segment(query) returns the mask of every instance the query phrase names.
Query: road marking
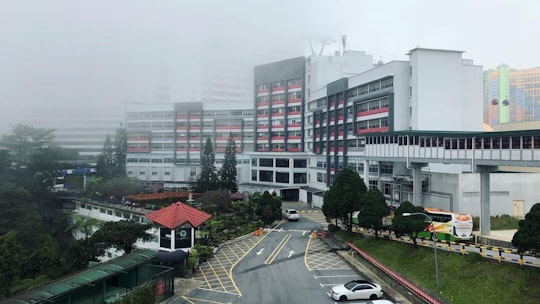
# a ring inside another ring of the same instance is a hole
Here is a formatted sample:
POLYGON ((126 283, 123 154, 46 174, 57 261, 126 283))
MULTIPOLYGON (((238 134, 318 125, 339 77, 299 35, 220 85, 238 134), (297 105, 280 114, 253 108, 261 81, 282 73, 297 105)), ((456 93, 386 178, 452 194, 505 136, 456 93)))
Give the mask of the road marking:
POLYGON ((292 251, 289 251, 288 258, 289 258, 295 253, 294 250, 290 250, 292 251))
POLYGON ((264 264, 271 264, 288 241, 291 237, 292 236, 291 234, 287 234, 274 250, 270 255, 265 261, 264 264))
POLYGON ((264 249, 265 248, 261 248, 258 252, 256 252, 257 255, 261 255, 263 253, 264 249))
POLYGON ((315 279, 322 278, 334 278, 339 277, 337 278, 342 277, 356 277, 359 275, 340 275, 324 276, 319 276, 313 275, 315 279))
POLYGON ((321 288, 322 287, 331 286, 343 285, 341 284, 324 284, 320 283, 321 288))
POLYGON ((213 301, 204 299, 189 297, 182 296, 182 298, 190 303, 198 303, 203 302, 207 303, 222 304, 232 304, 232 302, 228 302, 226 303, 213 301), (198 301, 196 302, 194 302, 190 300, 198 301))

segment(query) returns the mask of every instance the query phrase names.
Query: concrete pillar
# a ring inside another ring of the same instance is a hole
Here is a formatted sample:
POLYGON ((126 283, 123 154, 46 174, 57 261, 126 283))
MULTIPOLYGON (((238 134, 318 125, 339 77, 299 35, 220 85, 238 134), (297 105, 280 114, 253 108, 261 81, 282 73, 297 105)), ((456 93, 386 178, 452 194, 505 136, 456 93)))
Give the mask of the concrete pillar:
POLYGON ((426 163, 410 163, 410 166, 412 170, 413 180, 413 201, 412 203, 416 206, 420 206, 425 207, 424 204, 423 196, 422 191, 422 167, 425 167, 429 165, 426 163))
POLYGON ((476 172, 480 172, 480 202, 481 206, 480 211, 480 235, 490 235, 490 173, 498 170, 498 166, 476 166, 476 172))
POLYGON ((363 165, 364 163, 364 167, 363 178, 366 186, 369 190, 369 162, 366 160, 364 160, 363 165))

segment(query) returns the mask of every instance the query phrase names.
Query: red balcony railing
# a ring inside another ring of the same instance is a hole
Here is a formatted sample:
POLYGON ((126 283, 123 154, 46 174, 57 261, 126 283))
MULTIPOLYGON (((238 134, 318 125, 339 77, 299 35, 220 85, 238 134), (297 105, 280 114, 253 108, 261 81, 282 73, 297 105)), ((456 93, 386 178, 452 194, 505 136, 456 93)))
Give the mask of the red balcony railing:
POLYGON ((267 102, 258 102, 257 105, 259 108, 264 107, 269 107, 267 106, 271 103, 267 102))
POLYGON ((293 135, 286 137, 290 140, 302 139, 301 138, 301 136, 297 135, 293 135))
POLYGON ((269 117, 269 114, 259 114, 258 113, 257 118, 265 118, 269 117))
POLYGON ((272 140, 283 140, 286 138, 283 136, 272 136, 272 140))
POLYGON ((375 109, 367 111, 359 112, 357 113, 357 117, 359 117, 371 115, 380 113, 384 113, 389 111, 389 108, 387 107, 382 107, 384 108, 375 109))
POLYGON ((283 148, 272 148, 271 151, 274 152, 283 152, 286 150, 283 148))
POLYGON ((272 90, 273 92, 278 91, 282 91, 284 90, 284 86, 275 86, 277 87, 273 87, 272 90))
POLYGON ((343 105, 344 104, 344 100, 343 99, 339 99, 341 100, 338 100, 338 105, 343 105))
POLYGON ((291 128, 297 127, 301 127, 301 124, 300 123, 297 123, 293 124, 288 124, 288 127, 291 128))
POLYGON ((357 130, 357 134, 377 133, 380 132, 387 132, 389 129, 389 127, 378 127, 380 128, 375 128, 363 129, 357 130))
POLYGON ((150 148, 127 148, 127 152, 150 152, 150 148))
POLYGON ((275 129, 284 128, 284 125, 272 125, 272 129, 275 129))
POLYGON ((240 130, 241 128, 241 126, 216 126, 216 130, 240 130))
POLYGON ((289 103, 295 103, 299 102, 297 103, 301 102, 301 98, 290 98, 289 101, 289 103))
POLYGON ((288 148, 288 151, 291 152, 300 152, 300 148, 288 148))
POLYGON ((294 115, 300 115, 301 113, 301 111, 292 111, 288 112, 288 114, 289 116, 294 115))
POLYGON ((276 113, 272 113, 272 116, 275 117, 279 117, 284 116, 284 113, 283 112, 279 113, 280 112, 276 113))
POLYGON ((258 89, 257 92, 259 94, 264 94, 269 92, 269 89, 267 88, 263 88, 265 89, 258 89))
POLYGON ((266 141, 270 138, 267 136, 263 136, 261 137, 257 137, 257 140, 260 141, 266 141))
POLYGON ((277 105, 284 104, 285 102, 285 100, 274 100, 273 102, 272 100, 272 105, 277 105))
POLYGON ((301 88, 301 84, 290 84, 289 86, 288 84, 288 89, 294 89, 301 88))
POLYGON ((177 120, 181 119, 179 120, 187 120, 188 116, 186 115, 177 115, 176 118, 177 120))

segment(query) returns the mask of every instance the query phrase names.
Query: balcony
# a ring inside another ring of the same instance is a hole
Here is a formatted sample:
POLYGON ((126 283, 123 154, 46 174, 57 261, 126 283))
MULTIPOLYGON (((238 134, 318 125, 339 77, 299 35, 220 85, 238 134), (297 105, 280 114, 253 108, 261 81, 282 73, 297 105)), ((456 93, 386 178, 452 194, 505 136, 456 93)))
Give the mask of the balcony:
POLYGON ((284 91, 285 87, 283 86, 274 86, 276 87, 272 87, 272 92, 284 91))
POLYGON ((344 100, 343 99, 339 99, 341 100, 338 100, 338 105, 343 105, 344 104, 344 100))
POLYGON ((257 128, 257 130, 267 130, 269 129, 269 125, 258 125, 257 128))
POLYGON ((288 127, 291 128, 301 127, 301 124, 300 123, 296 123, 294 124, 288 124, 288 127))
POLYGON ((286 138, 283 136, 272 136, 272 141, 276 140, 278 141, 282 141, 286 138))
POLYGON ((300 148, 288 148, 288 151, 291 152, 301 152, 300 148))
POLYGON ((288 88, 289 90, 294 89, 299 89, 301 88, 301 84, 292 84, 288 85, 288 88))
POLYGON ((283 129, 284 127, 284 125, 272 125, 272 129, 283 129))
POLYGON ((150 148, 129 148, 128 146, 127 151, 129 153, 133 153, 150 152, 150 148))
POLYGON ((357 133, 358 135, 371 133, 388 132, 389 128, 390 127, 378 127, 380 128, 375 128, 363 129, 357 130, 357 133))
POLYGON ((184 131, 188 130, 188 127, 187 126, 183 127, 185 126, 177 126, 176 129, 178 131, 184 131))
POLYGON ((388 107, 384 107, 382 108, 365 111, 359 112, 357 113, 357 117, 361 117, 370 115, 382 113, 386 113, 389 112, 389 108, 388 107))
POLYGON ((216 148, 216 153, 224 153, 226 149, 227 148, 222 147, 224 148, 219 147, 221 148, 216 148))
POLYGON ((184 152, 188 150, 187 148, 176 148, 176 151, 179 152, 184 152))
POLYGON ((258 108, 268 107, 270 103, 268 102, 258 102, 257 105, 258 108))
POLYGON ((275 113, 272 113, 272 117, 283 117, 285 113, 283 112, 279 112, 275 113))
POLYGON ((219 126, 219 125, 215 127, 217 131, 218 130, 240 130, 241 128, 241 126, 233 125, 234 126, 226 125, 227 126, 223 125, 219 126))
POLYGON ((285 104, 285 100, 273 100, 272 103, 272 105, 280 105, 285 104))
POLYGON ((257 148, 257 152, 268 152, 269 150, 269 148, 257 148))
POLYGON ((301 111, 291 111, 289 112, 288 113, 289 116, 297 115, 301 115, 301 111))
POLYGON ((268 118, 269 116, 269 114, 259 114, 258 113, 257 118, 268 118))
POLYGON ((127 139, 128 143, 130 141, 143 141, 147 142, 149 141, 149 137, 128 137, 127 139))
POLYGON ((188 119, 188 115, 177 115, 176 118, 178 120, 186 120, 188 119))
POLYGON ((301 102, 301 98, 291 98, 287 101, 289 101, 289 104, 294 103, 299 103, 301 102))
POLYGON ((263 136, 261 137, 257 137, 257 141, 268 141, 269 137, 267 136, 263 136))
POLYGON ((273 148, 272 147, 271 152, 285 152, 285 149, 283 148, 273 148))
POLYGON ((201 116, 199 115, 191 115, 189 118, 189 120, 200 120, 201 118, 201 116))
POLYGON ((176 140, 179 141, 187 141, 188 139, 188 137, 177 137, 176 140))
POLYGON ((200 148, 189 148, 188 151, 191 152, 200 152, 200 148))
POLYGON ((192 141, 200 141, 200 137, 190 137, 189 140, 192 141))
POLYGON ((262 88, 257 90, 257 94, 265 94, 269 93, 269 89, 267 88, 262 88))

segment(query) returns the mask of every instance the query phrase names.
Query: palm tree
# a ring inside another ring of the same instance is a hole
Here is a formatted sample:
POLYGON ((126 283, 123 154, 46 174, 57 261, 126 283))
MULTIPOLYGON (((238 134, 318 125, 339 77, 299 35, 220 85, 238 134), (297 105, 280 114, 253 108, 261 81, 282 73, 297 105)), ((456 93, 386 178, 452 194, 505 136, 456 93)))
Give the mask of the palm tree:
POLYGON ((83 257, 83 262, 86 266, 89 259, 88 254, 88 243, 89 237, 92 233, 94 227, 99 227, 101 223, 100 221, 94 218, 90 218, 82 216, 78 214, 72 214, 73 223, 68 226, 65 231, 71 231, 76 230, 76 239, 82 230, 84 237, 85 251, 83 257))

